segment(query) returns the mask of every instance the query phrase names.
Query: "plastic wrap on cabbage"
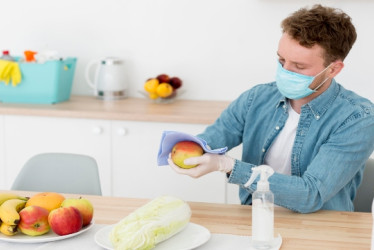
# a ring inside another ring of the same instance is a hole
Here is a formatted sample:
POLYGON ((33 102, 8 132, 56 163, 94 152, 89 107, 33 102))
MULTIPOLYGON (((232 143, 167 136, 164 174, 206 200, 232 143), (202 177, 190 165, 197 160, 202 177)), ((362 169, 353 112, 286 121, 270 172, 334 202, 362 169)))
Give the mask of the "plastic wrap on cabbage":
POLYGON ((187 203, 179 199, 169 196, 162 196, 151 201, 130 214, 115 225, 110 234, 110 240, 116 250, 130 250, 151 249, 155 247, 155 245, 169 238, 183 229, 189 223, 191 215, 191 209, 187 203))

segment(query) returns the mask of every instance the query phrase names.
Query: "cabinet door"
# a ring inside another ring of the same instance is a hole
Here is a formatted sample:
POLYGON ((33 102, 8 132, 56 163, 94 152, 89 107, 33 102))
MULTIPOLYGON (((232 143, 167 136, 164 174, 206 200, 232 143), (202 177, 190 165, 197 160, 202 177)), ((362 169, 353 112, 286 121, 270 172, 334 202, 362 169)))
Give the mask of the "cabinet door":
POLYGON ((4 190, 6 187, 5 180, 6 182, 5 171, 5 161, 4 142, 4 120, 4 116, 0 116, 0 189, 4 190))
POLYGON ((225 193, 226 183, 224 174, 218 172, 209 174, 200 178, 195 179, 188 176, 177 174, 169 166, 157 166, 157 155, 160 143, 161 135, 164 130, 174 130, 192 134, 196 134, 202 132, 206 126, 204 125, 193 125, 166 123, 146 122, 113 122, 112 129, 113 147, 113 195, 118 196, 144 198, 154 198, 160 195, 172 195, 185 200, 224 203, 225 201, 225 193))
MULTIPOLYGON (((85 154, 95 158, 99 166, 99 170, 103 194, 106 195, 111 195, 111 181, 110 138, 110 121, 100 120, 38 117, 24 116, 4 116, 5 145, 6 187, 10 188, 14 179, 26 161, 36 154, 48 152, 59 152, 85 154)), ((38 175, 29 177, 38 181, 38 175)))

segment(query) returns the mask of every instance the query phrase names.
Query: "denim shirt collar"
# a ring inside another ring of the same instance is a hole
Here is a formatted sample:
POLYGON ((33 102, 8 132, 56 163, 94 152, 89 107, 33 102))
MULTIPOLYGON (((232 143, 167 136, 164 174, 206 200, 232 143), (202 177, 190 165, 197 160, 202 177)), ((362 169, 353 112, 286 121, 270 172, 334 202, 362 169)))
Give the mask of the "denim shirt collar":
POLYGON ((334 78, 332 81, 328 89, 326 90, 320 95, 303 106, 308 106, 312 112, 316 120, 319 120, 326 112, 338 95, 339 91, 339 87, 334 78))
MULTIPOLYGON (((315 119, 318 120, 323 116, 337 96, 339 91, 339 87, 334 78, 332 81, 328 89, 326 90, 320 95, 306 104, 302 106, 302 108, 307 107, 305 106, 309 107, 313 114, 315 119)), ((279 108, 277 107, 283 106, 286 112, 287 97, 282 97, 279 101, 276 107, 279 108)))

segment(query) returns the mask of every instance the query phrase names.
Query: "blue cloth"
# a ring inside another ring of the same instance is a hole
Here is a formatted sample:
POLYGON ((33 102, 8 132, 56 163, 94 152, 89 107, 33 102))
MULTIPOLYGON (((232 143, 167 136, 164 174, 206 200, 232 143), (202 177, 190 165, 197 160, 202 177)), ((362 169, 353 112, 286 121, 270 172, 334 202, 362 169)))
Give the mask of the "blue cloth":
POLYGON ((216 154, 223 154, 227 151, 227 147, 224 147, 211 150, 208 145, 205 140, 204 140, 192 135, 180 132, 174 131, 164 131, 161 140, 158 155, 157 162, 159 166, 168 165, 167 159, 173 147, 177 142, 182 141, 192 141, 197 143, 203 148, 204 152, 206 152, 216 154))
MULTIPOLYGON (((274 194, 275 204, 303 213, 311 212, 322 209, 353 211, 353 200, 358 186, 361 182, 365 163, 374 150, 374 106, 372 102, 344 88, 333 80, 331 84, 327 90, 301 108, 300 118, 293 146, 291 158, 291 176, 275 173, 269 178, 270 188, 274 194)), ((197 137, 204 139, 213 148, 218 148, 224 145, 230 149, 242 143, 243 152, 241 160, 237 160, 227 182, 239 185, 239 196, 242 204, 252 204, 252 193, 257 189, 257 181, 247 188, 243 186, 248 180, 252 173, 251 167, 263 164, 265 156, 274 140, 282 129, 288 117, 288 100, 278 90, 275 82, 271 83, 258 85, 242 94, 239 98, 232 102, 216 121, 197 137)))

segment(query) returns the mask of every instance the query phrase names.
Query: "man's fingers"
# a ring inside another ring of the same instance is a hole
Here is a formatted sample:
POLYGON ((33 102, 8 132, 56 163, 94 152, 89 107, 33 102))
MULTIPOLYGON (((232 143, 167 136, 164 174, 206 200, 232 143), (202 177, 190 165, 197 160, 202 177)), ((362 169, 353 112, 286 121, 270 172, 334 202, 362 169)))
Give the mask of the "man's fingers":
POLYGON ((169 157, 168 162, 169 164, 172 169, 176 172, 180 174, 187 174, 186 169, 181 168, 173 163, 173 162, 169 157))
POLYGON ((203 175, 201 172, 202 171, 201 166, 193 167, 195 168, 187 169, 181 168, 174 164, 172 160, 169 157, 168 162, 169 164, 172 169, 176 172, 180 174, 182 174, 190 176, 190 177, 197 178, 203 175))
POLYGON ((189 165, 199 165, 203 163, 204 163, 205 159, 204 155, 200 156, 194 157, 190 157, 184 160, 184 164, 189 165))

